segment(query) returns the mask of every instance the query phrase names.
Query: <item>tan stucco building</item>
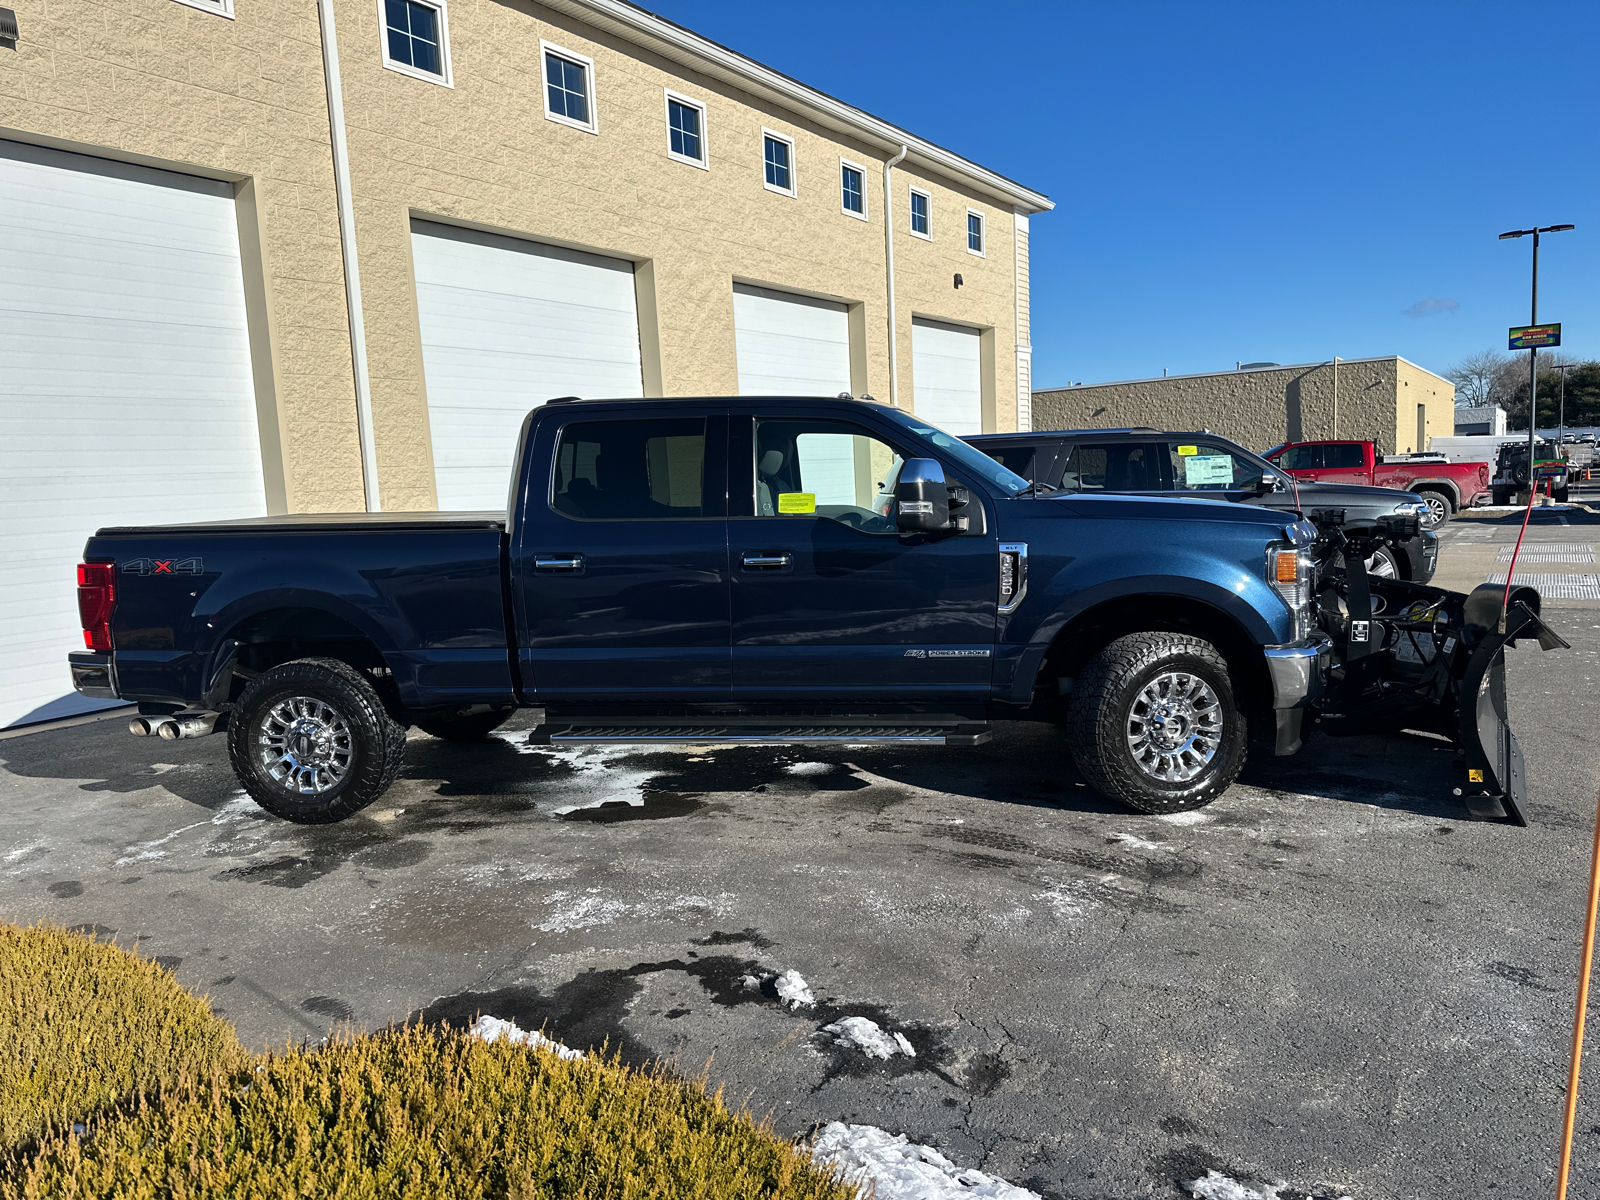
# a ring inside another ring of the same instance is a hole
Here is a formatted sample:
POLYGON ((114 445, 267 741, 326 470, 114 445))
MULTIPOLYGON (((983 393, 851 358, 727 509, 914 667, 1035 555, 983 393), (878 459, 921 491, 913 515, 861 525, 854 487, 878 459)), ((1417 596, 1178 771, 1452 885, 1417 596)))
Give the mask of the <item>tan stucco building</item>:
POLYGON ((13 569, 0 609, 0 726, 61 715, 64 651, 78 640, 71 575, 86 536, 98 526, 320 511, 501 507, 519 423, 529 408, 559 395, 870 394, 960 432, 1025 428, 1029 405, 1028 218, 1052 206, 1040 193, 620 0, 6 0, 19 35, 0 43, 0 430, 0 545, 13 569))
POLYGON ((1255 366, 1229 371, 1046 389, 1034 392, 1033 425, 1039 429, 1145 426, 1174 431, 1209 429, 1259 452, 1290 440, 1372 439, 1384 454, 1426 451, 1429 437, 1453 434, 1454 385, 1396 355, 1285 366, 1255 366))

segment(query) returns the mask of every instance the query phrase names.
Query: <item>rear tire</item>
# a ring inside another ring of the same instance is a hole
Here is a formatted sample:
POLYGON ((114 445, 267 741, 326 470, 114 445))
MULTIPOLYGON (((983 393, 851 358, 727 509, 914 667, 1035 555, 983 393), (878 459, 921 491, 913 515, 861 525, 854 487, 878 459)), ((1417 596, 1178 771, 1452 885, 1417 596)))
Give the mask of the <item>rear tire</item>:
POLYGON ((1145 813, 1162 814, 1198 809, 1214 800, 1236 779, 1246 761, 1247 725, 1235 702, 1226 662, 1210 643, 1188 635, 1152 632, 1127 635, 1105 646, 1079 673, 1065 724, 1074 761, 1091 786, 1104 795, 1145 813))
POLYGON ((468 742, 482 740, 490 733, 510 719, 514 710, 507 710, 462 714, 431 714, 425 719, 418 719, 413 722, 415 727, 432 736, 444 740, 468 742))
POLYGON ((357 669, 334 659, 310 658, 292 661, 266 671, 248 684, 229 718, 228 745, 233 769, 245 791, 265 810, 295 823, 320 824, 340 821, 377 800, 391 785, 403 763, 406 731, 390 717, 371 682, 357 669))
POLYGON ((1443 493, 1433 490, 1427 490, 1417 493, 1429 509, 1422 517, 1422 528, 1429 530, 1436 530, 1448 522, 1453 512, 1453 506, 1449 497, 1443 493))

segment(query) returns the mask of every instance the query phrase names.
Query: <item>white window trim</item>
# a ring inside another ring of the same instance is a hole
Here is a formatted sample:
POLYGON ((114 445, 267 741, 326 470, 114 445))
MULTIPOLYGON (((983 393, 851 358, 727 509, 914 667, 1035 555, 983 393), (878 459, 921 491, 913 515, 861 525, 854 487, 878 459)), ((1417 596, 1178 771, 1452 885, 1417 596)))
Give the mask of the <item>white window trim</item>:
POLYGON ((987 240, 987 221, 985 212, 968 207, 966 211, 968 217, 977 216, 980 222, 980 241, 983 249, 975 250, 971 248, 969 229, 963 228, 963 234, 968 253, 974 257, 986 258, 987 240))
POLYGON ((664 115, 666 134, 667 155, 671 160, 709 171, 709 154, 707 109, 705 103, 669 89, 664 89, 664 115), (700 146, 702 158, 696 159, 674 152, 671 148, 671 137, 672 133, 670 108, 672 101, 696 109, 700 115, 700 146))
POLYGON ((176 0, 184 5, 214 15, 218 15, 230 20, 235 19, 234 6, 233 0, 176 0))
MULTIPOLYGON (((449 43, 447 6, 444 0, 416 0, 437 12, 439 31, 439 40, 442 74, 433 74, 391 59, 389 52, 388 31, 384 0, 376 0, 383 58, 383 64, 385 68, 418 80, 453 88, 449 43)), ((233 0, 225 0, 231 7, 233 0)))
POLYGON ((863 165, 840 156, 839 190, 841 211, 844 215, 864 221, 868 221, 870 208, 867 192, 867 170, 863 165), (843 186, 843 170, 847 167, 857 171, 861 179, 861 196, 862 210, 857 212, 846 207, 844 203, 843 186))
POLYGON ((591 57, 575 52, 541 38, 539 42, 540 51, 539 55, 543 110, 546 119, 559 124, 593 134, 598 134, 598 120, 597 89, 594 61, 591 57), (549 52, 584 66, 588 106, 590 120, 585 123, 554 112, 549 108, 549 81, 547 73, 547 56, 549 52))
POLYGON ((774 193, 791 197, 797 197, 797 157, 795 151, 795 142, 793 137, 768 128, 763 127, 761 131, 762 137, 761 147, 762 183, 765 189, 774 193), (768 137, 786 143, 790 151, 789 158, 790 188, 784 189, 766 181, 765 166, 765 141, 768 137))
POLYGON ((911 220, 912 208, 909 198, 907 203, 908 223, 908 231, 914 236, 926 241, 932 241, 931 233, 932 221, 932 200, 931 191, 913 185, 909 186, 909 195, 921 195, 927 202, 928 232, 918 232, 914 227, 911 220))

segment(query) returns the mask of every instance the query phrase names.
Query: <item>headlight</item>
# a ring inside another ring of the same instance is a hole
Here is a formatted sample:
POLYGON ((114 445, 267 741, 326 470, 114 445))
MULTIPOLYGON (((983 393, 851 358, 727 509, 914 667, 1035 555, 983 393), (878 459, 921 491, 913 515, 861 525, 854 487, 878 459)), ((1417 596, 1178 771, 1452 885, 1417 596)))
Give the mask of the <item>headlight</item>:
POLYGON ((1315 602, 1314 589, 1314 562, 1308 548, 1290 546, 1286 547, 1280 543, 1268 548, 1266 570, 1267 580, 1284 601, 1295 618, 1295 641, 1309 637, 1315 625, 1313 607, 1315 602))
POLYGON ((1395 507, 1395 514, 1404 514, 1425 515, 1428 511, 1428 507, 1425 502, 1419 500, 1398 503, 1395 507))

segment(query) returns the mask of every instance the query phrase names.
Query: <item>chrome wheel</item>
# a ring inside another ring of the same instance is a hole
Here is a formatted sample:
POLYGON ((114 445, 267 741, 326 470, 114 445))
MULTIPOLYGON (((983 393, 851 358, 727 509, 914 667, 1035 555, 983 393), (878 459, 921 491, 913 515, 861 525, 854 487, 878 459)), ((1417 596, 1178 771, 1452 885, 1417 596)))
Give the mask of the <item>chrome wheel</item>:
POLYGON ((326 701, 306 696, 293 696, 276 703, 262 720, 257 740, 261 766, 267 775, 287 792, 299 795, 321 795, 337 787, 344 780, 350 768, 354 752, 352 734, 344 717, 326 701))
POLYGON ((1371 577, 1391 579, 1398 578, 1398 571, 1394 558, 1386 551, 1381 550, 1366 560, 1366 572, 1371 577))
POLYGON ((1188 672, 1172 671, 1156 676, 1141 689, 1133 703, 1126 724, 1127 745, 1135 763, 1146 776, 1167 783, 1186 783, 1201 774, 1216 756, 1223 730, 1223 710, 1215 691, 1201 677, 1188 672))
POLYGON ((1428 510, 1422 519, 1421 523, 1424 529, 1435 529, 1444 523, 1450 515, 1450 506, 1445 497, 1435 492, 1423 493, 1421 498, 1426 505, 1428 510))

